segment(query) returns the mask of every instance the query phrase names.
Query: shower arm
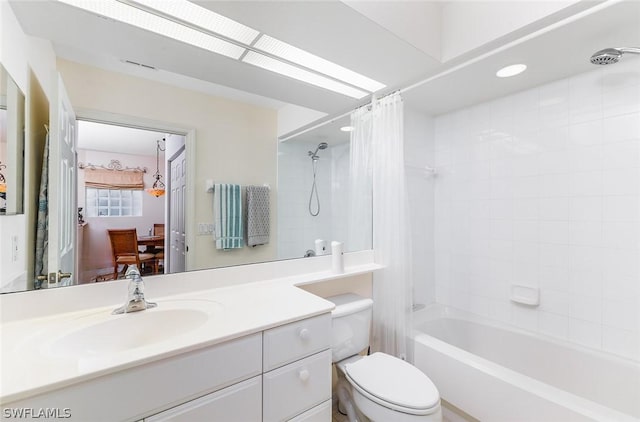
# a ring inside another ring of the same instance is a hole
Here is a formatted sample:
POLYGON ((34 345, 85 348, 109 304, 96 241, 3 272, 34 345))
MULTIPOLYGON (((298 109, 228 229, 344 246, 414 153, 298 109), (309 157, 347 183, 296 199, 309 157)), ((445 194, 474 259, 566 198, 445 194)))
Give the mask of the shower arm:
POLYGON ((624 53, 640 54, 640 48, 632 47, 623 47, 621 48, 615 48, 618 50, 624 53))

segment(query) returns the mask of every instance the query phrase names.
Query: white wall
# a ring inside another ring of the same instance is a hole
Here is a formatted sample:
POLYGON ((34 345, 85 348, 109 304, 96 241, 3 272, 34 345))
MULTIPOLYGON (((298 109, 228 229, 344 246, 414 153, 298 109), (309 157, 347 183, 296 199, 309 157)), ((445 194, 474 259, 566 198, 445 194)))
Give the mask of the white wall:
POLYGON ((434 235, 434 184, 436 180, 431 174, 422 170, 425 166, 434 167, 434 157, 433 118, 404 106, 404 137, 406 182, 409 201, 410 221, 412 237, 411 242, 413 263, 412 274, 414 289, 414 304, 427 304, 435 302, 434 235))
MULTIPOLYGON (((25 160, 28 166, 42 153, 38 151, 44 138, 44 130, 40 120, 46 117, 40 114, 42 98, 42 93, 50 99, 52 90, 52 79, 55 75, 55 55, 49 42, 30 37, 23 32, 7 0, 0 0, 0 61, 26 97, 25 107, 28 111, 25 123, 25 160)), ((18 236, 19 254, 20 258, 14 262, 3 261, 1 273, 4 277, 9 273, 30 272, 33 266, 28 264, 34 254, 35 224, 36 208, 31 200, 39 183, 34 174, 40 174, 39 170, 25 171, 25 214, 13 217, 3 216, 0 226, 0 251, 11 251, 11 236, 18 236)), ((32 286, 32 278, 30 273, 27 285, 32 286)), ((21 278, 19 284, 22 289, 25 280, 21 278)))
POLYGON ((577 2, 577 0, 547 1, 512 0, 502 0, 498 1, 451 1, 442 3, 441 39, 442 62, 447 61, 480 46, 561 10, 577 2))
MULTIPOLYGON (((58 68, 63 77, 73 106, 80 109, 119 114, 138 118, 145 122, 151 121, 195 131, 196 137, 195 154, 195 180, 189 182, 188 189, 192 189, 195 194, 195 202, 192 206, 196 221, 187 221, 195 234, 197 223, 213 223, 212 195, 206 192, 205 186, 206 180, 210 179, 217 183, 277 186, 277 114, 275 110, 221 98, 168 85, 158 82, 113 72, 63 60, 58 60, 58 68)), ((276 190, 272 188, 271 207, 271 236, 269 244, 257 247, 226 251, 217 250, 212 235, 194 236, 189 248, 191 266, 190 270, 268 261, 276 259, 277 225, 276 190)))
POLYGON ((439 170, 435 193, 437 301, 551 336, 636 359, 640 357, 640 196, 640 59, 629 58, 622 62, 439 117, 435 127, 436 166, 439 170), (541 305, 535 308, 510 303, 508 294, 513 283, 540 287, 541 305))
POLYGON ((0 216, 0 233, 1 237, 0 246, 0 293, 18 291, 22 291, 27 289, 26 271, 26 259, 24 227, 26 218, 24 214, 19 215, 6 215, 0 216), (13 251, 14 244, 13 240, 15 236, 17 251, 13 251))
POLYGON ((326 113, 303 107, 292 104, 288 104, 278 109, 277 113, 278 119, 278 124, 277 135, 282 136, 298 129, 327 115, 326 113))

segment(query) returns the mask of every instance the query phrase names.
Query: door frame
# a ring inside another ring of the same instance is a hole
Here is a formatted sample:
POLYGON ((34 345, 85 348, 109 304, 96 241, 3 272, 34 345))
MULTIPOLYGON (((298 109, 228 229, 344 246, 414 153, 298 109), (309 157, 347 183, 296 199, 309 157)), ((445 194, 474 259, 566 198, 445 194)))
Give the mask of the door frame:
MULTIPOLYGON (((117 125, 146 130, 171 133, 185 137, 185 156, 187 169, 186 178, 185 213, 185 222, 190 222, 185 227, 185 248, 194 243, 195 237, 195 199, 196 173, 195 168, 196 156, 196 129, 187 127, 174 123, 103 111, 78 107, 75 109, 77 121, 78 120, 117 125)), ((187 252, 185 258, 185 272, 194 269, 193 257, 193 253, 187 252)))

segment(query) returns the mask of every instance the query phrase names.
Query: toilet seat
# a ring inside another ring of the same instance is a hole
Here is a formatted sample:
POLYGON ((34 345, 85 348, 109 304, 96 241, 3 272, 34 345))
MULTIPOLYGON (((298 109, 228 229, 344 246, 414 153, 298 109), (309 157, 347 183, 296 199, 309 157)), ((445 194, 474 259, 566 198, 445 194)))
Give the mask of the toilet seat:
POLYGON ((393 410, 414 415, 427 415, 439 410, 439 394, 435 386, 429 378, 414 366, 402 360, 383 353, 375 353, 371 355, 345 365, 345 375, 355 389, 370 400, 380 405, 393 410))

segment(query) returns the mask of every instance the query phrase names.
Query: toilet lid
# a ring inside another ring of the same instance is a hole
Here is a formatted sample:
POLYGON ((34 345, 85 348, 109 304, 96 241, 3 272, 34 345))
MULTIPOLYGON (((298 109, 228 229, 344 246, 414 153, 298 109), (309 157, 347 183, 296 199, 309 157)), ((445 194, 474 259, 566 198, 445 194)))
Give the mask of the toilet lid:
POLYGON ((405 361, 383 353, 375 353, 346 366, 345 371, 349 378, 359 387, 370 395, 384 402, 407 409, 409 414, 411 410, 426 410, 438 405, 440 399, 438 391, 430 379, 417 368, 405 361))

